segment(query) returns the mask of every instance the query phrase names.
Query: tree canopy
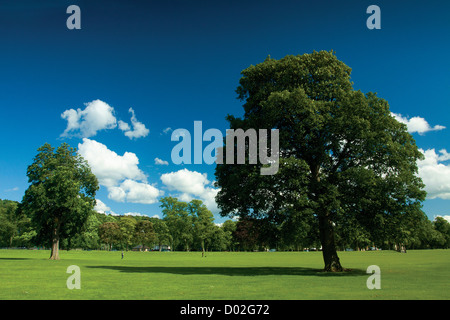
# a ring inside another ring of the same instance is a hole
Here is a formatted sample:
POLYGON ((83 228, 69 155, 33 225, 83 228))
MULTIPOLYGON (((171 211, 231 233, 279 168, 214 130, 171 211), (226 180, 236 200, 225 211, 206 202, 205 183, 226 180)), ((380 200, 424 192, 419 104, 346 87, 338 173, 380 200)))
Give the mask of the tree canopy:
MULTIPOLYGON (((216 199, 223 215, 270 219, 280 224, 288 220, 302 222, 317 223, 326 271, 343 271, 336 249, 335 230, 344 230, 344 224, 357 226, 361 237, 366 233, 377 237, 379 233, 399 233, 409 221, 422 218, 421 203, 425 198, 424 186, 417 174, 417 160, 423 158, 405 125, 399 122, 391 115, 387 101, 370 92, 365 94, 358 90, 354 90, 350 79, 351 69, 336 57, 334 52, 315 51, 311 54, 288 56, 278 60, 269 57, 263 62, 244 69, 237 90, 238 98, 242 100, 245 113, 241 119, 231 115, 227 117, 231 129, 279 129, 279 171, 276 175, 264 176, 259 174, 260 164, 231 165, 219 163, 216 168, 216 185, 221 188, 216 199)), ((298 232, 294 226, 292 232, 298 232)))
POLYGON ((29 215, 37 233, 36 241, 46 245, 51 244, 52 249, 50 259, 59 259, 59 242, 61 238, 72 237, 79 231, 86 221, 95 204, 95 194, 99 187, 97 179, 84 159, 72 148, 65 142, 55 150, 48 142, 38 149, 38 153, 34 159, 33 163, 28 167, 27 174, 30 185, 26 191, 21 204, 21 209, 29 215))
POLYGON ((173 197, 165 197, 160 200, 164 220, 166 224, 170 234, 169 238, 172 242, 173 247, 184 245, 186 250, 189 251, 190 245, 195 242, 200 244, 203 252, 204 252, 207 244, 210 243, 213 237, 218 235, 216 226, 214 224, 214 218, 212 213, 206 207, 201 200, 194 199, 187 203, 179 200, 173 197))

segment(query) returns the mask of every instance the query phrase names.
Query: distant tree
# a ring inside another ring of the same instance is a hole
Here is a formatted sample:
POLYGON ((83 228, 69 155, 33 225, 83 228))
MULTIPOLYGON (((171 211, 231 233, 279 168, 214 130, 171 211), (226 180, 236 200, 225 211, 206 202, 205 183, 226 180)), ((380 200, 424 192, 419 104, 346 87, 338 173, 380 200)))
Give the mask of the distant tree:
POLYGON ((299 251, 304 248, 315 247, 314 243, 317 243, 319 238, 317 222, 312 214, 308 214, 307 211, 298 211, 291 208, 286 208, 283 214, 284 218, 280 224, 281 242, 284 248, 299 251))
POLYGON ((117 222, 119 221, 119 217, 118 216, 114 216, 110 214, 106 215, 105 214, 101 214, 99 215, 101 223, 108 222, 117 222))
POLYGON ((38 243, 51 246, 51 252, 50 259, 59 260, 59 243, 61 238, 68 238, 78 233, 86 221, 95 204, 95 194, 99 187, 97 179, 84 159, 79 155, 75 149, 64 143, 55 150, 50 144, 46 143, 38 149, 38 153, 33 162, 27 169, 27 174, 30 185, 26 191, 22 201, 22 210, 30 216, 37 233, 36 239, 38 243))
POLYGON ((106 222, 98 226, 98 234, 102 242, 106 244, 109 251, 112 250, 112 245, 119 242, 121 238, 120 228, 118 223, 116 222, 106 222))
POLYGON ((433 220, 433 225, 435 230, 442 234, 443 240, 442 247, 445 248, 449 248, 450 246, 450 223, 442 217, 436 217, 434 221, 433 220))
POLYGON ((171 237, 169 229, 166 224, 165 221, 158 218, 150 218, 150 220, 153 224, 153 226, 155 233, 156 238, 155 241, 159 248, 159 251, 161 251, 164 244, 171 244, 172 242, 172 237, 171 237))
POLYGON ((188 203, 187 209, 189 214, 192 218, 193 230, 194 237, 199 241, 202 249, 202 256, 205 252, 205 244, 209 241, 212 236, 214 232, 214 218, 212 213, 206 207, 201 200, 194 199, 188 203))
POLYGON ((171 245, 174 250, 179 246, 183 247, 188 251, 191 243, 193 239, 192 224, 192 218, 189 214, 187 210, 187 203, 180 201, 176 198, 172 197, 165 197, 160 199, 163 216, 163 220, 164 220, 169 230, 172 241, 171 245))
POLYGON ((239 247, 246 251, 250 251, 256 249, 258 245, 259 234, 256 226, 255 219, 248 218, 244 218, 239 220, 236 225, 236 229, 234 233, 234 237, 237 242, 239 247))
POLYGON ((230 241, 224 229, 214 224, 211 226, 211 230, 209 236, 205 241, 205 247, 209 249, 207 250, 221 251, 226 250, 229 246, 230 241))
POLYGON ((82 240, 80 246, 86 249, 98 249, 99 245, 99 241, 100 239, 98 233, 98 228, 101 222, 98 216, 102 214, 92 211, 87 220, 87 221, 82 230, 81 236, 82 240))
POLYGON ((135 236, 134 238, 136 242, 142 245, 142 249, 144 249, 144 246, 150 246, 155 242, 156 238, 152 222, 151 222, 147 220, 140 220, 136 222, 135 231, 135 236))
POLYGON ((17 213, 18 203, 14 201, 6 200, 0 200, 0 244, 11 247, 12 246, 14 237, 18 234, 19 215, 17 213))
POLYGON ((226 246, 226 249, 233 251, 236 249, 237 244, 233 236, 236 230, 236 226, 237 222, 232 220, 227 220, 222 224, 221 228, 224 232, 224 238, 226 246))
POLYGON ((433 222, 427 219, 420 223, 416 223, 414 227, 414 241, 412 244, 412 248, 419 249, 428 249, 441 248, 445 248, 445 239, 442 233, 435 229, 434 220, 433 222))
POLYGON ((371 243, 370 234, 365 228, 361 226, 357 219, 353 219, 349 217, 337 224, 336 229, 339 236, 339 240, 341 240, 336 243, 340 243, 342 247, 348 248, 352 248, 358 251, 366 247, 371 243))
POLYGON ((136 226, 137 222, 136 219, 130 216, 127 216, 120 218, 118 224, 120 228, 120 236, 121 240, 120 241, 125 245, 127 252, 129 247, 133 244, 135 238, 136 230, 136 226))

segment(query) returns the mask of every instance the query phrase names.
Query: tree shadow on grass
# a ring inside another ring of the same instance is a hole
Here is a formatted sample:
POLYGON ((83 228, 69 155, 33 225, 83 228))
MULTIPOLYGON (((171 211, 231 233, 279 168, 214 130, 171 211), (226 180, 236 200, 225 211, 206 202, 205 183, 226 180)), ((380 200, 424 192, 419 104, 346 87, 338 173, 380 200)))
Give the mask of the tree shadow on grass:
POLYGON ((32 258, 28 258, 16 257, 0 257, 0 260, 32 260, 32 258))
POLYGON ((87 268, 115 270, 116 271, 128 273, 165 273, 183 275, 208 275, 213 274, 231 276, 256 276, 279 275, 308 276, 335 277, 360 276, 368 274, 363 270, 357 269, 350 269, 343 272, 325 272, 320 269, 297 267, 166 267, 154 266, 144 267, 122 266, 86 266, 87 268))

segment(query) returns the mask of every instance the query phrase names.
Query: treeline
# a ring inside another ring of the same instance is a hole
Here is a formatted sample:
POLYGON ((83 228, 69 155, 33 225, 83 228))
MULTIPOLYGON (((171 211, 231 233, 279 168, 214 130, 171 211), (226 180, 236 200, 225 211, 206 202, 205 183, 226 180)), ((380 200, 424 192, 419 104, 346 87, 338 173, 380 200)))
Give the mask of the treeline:
MULTIPOLYGON (((165 197, 160 200, 163 215, 162 219, 145 216, 114 216, 92 211, 81 232, 62 240, 60 245, 62 249, 71 249, 78 248, 95 250, 102 249, 129 250, 136 247, 143 248, 161 248, 168 246, 175 251, 242 251, 265 250, 273 248, 280 250, 302 250, 306 248, 320 248, 319 233, 317 223, 313 220, 309 221, 293 218, 281 222, 264 219, 242 219, 238 221, 228 220, 219 226, 214 223, 213 215, 200 200, 184 202, 172 197, 165 197)), ((36 230, 31 223, 31 218, 22 213, 18 202, 9 200, 0 200, 0 247, 49 247, 49 244, 44 244, 37 241, 36 230)), ((444 218, 438 217, 433 221, 425 220, 404 228, 401 237, 402 243, 410 249, 445 248, 450 247, 450 225, 444 218)), ((336 245, 341 250, 349 248, 357 250, 373 246, 384 249, 395 249, 397 235, 376 238, 354 224, 336 224, 336 245)))
MULTIPOLYGON (((160 200, 163 211, 163 219, 153 218, 146 216, 123 216, 109 215, 92 211, 80 232, 72 236, 61 239, 60 245, 61 249, 71 249, 78 248, 94 250, 105 249, 129 250, 137 246, 141 248, 150 248, 167 246, 174 250, 212 250, 216 251, 229 250, 239 250, 238 245, 233 239, 233 235, 237 222, 229 220, 219 226, 215 224, 213 215, 200 200, 193 200, 188 203, 180 201, 175 198, 167 197, 160 200)), ((39 247, 48 248, 51 243, 42 243, 37 235, 36 227, 32 225, 31 218, 23 213, 19 202, 8 200, 0 200, 0 247, 39 247)))

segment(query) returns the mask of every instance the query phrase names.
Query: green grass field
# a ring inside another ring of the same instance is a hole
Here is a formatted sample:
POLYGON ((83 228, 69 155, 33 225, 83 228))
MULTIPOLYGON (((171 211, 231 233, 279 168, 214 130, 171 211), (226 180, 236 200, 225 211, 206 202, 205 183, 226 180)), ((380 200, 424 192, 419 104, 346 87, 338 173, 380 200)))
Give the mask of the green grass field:
POLYGON ((323 265, 321 252, 212 252, 204 259, 199 252, 125 252, 125 258, 121 260, 121 252, 87 251, 60 251, 60 261, 48 261, 49 251, 27 250, 0 250, 0 299, 145 299, 172 300, 178 299, 201 300, 244 300, 251 299, 260 300, 347 299, 450 299, 450 250, 411 250, 404 254, 391 251, 339 252, 343 266, 353 270, 348 272, 333 274, 321 272, 323 265), (381 272, 381 289, 369 290, 365 284, 370 275, 365 272, 369 265, 379 265, 381 272), (70 274, 66 272, 69 265, 78 265, 81 271, 81 289, 68 289, 66 283, 70 274))

